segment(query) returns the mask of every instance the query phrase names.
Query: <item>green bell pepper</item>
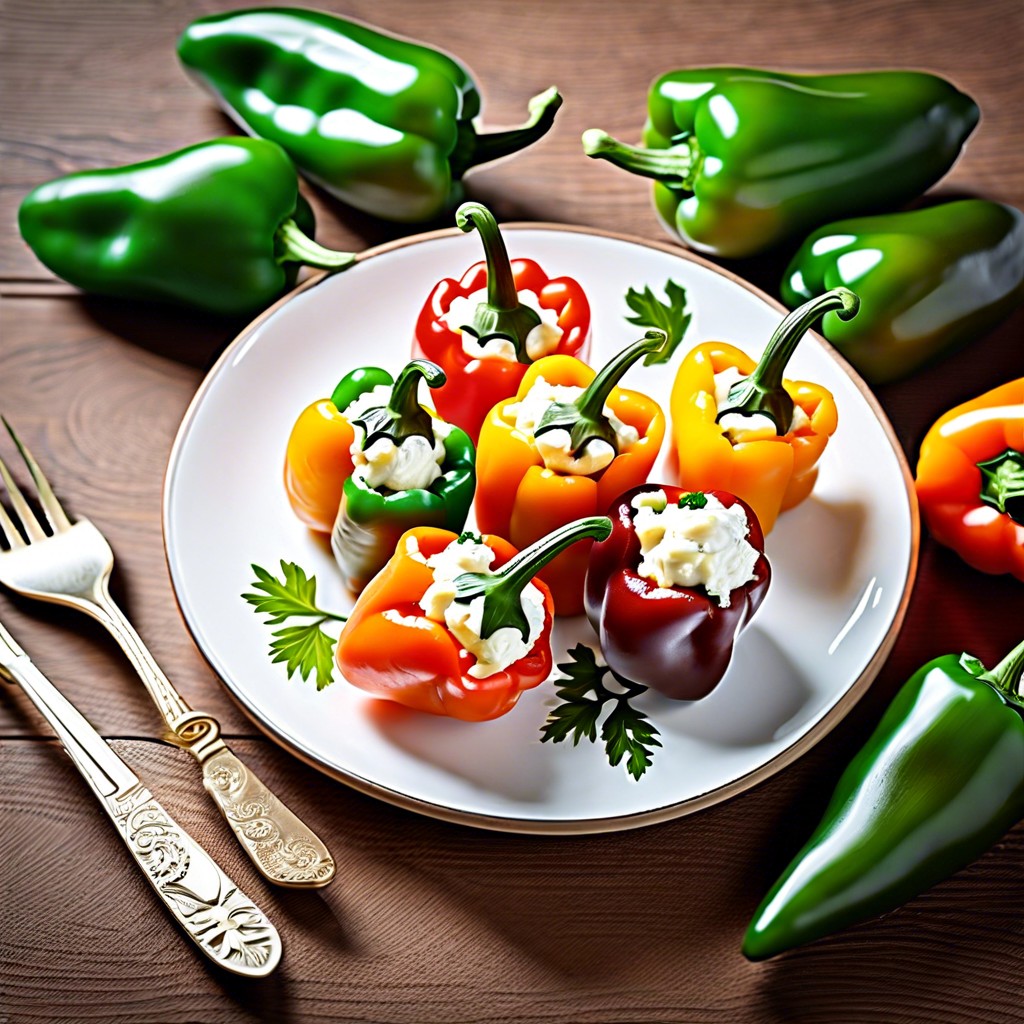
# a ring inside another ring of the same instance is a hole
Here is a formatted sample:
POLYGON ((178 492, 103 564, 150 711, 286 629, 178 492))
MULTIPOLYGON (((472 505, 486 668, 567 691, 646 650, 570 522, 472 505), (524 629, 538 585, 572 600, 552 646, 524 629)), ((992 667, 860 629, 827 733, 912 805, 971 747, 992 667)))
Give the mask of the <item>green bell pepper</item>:
POLYGON ((246 132, 276 141, 286 149, 303 174, 353 207, 390 220, 415 223, 435 218, 461 200, 461 176, 471 167, 518 151, 543 136, 550 128, 562 99, 553 87, 530 101, 530 119, 521 128, 479 136, 472 125, 482 105, 476 84, 463 64, 434 49, 325 13, 300 9, 269 8, 237 11, 200 18, 185 28, 177 50, 185 69, 212 93, 223 108, 246 132))
POLYGON ((353 427, 358 427, 353 452, 365 453, 353 473, 344 480, 340 505, 332 536, 332 548, 347 585, 357 593, 389 561, 403 532, 414 527, 433 526, 461 534, 473 500, 476 482, 474 444, 463 430, 440 420, 418 402, 417 390, 421 379, 432 389, 445 383, 445 375, 438 365, 426 360, 412 360, 394 380, 388 372, 375 367, 358 368, 342 379, 332 396, 332 402, 353 427), (404 443, 414 437, 424 438, 430 447, 441 441, 444 451, 437 478, 426 487, 393 488, 372 484, 358 466, 370 449, 381 441, 396 458, 404 443), (390 389, 385 398, 375 391, 378 387, 390 389))
POLYGON ((821 228, 807 238, 787 268, 780 287, 783 301, 792 308, 839 284, 856 289, 862 300, 862 315, 855 321, 844 322, 828 314, 820 330, 871 383, 880 384, 901 378, 941 354, 981 336, 1024 301, 1024 214, 1015 208, 978 198, 912 211, 837 222, 821 228))
POLYGON ((942 78, 921 72, 891 71, 820 75, 794 75, 755 69, 719 67, 679 70, 660 77, 651 85, 642 147, 628 146, 593 128, 583 134, 584 149, 589 156, 606 159, 628 171, 654 179, 654 206, 667 229, 697 250, 725 257, 747 257, 835 218, 894 207, 922 193, 948 171, 980 117, 976 103, 942 78))
POLYGON ((749 959, 765 958, 896 908, 981 855, 1024 815, 1024 695, 1020 690, 1024 669, 1024 641, 990 672, 971 656, 944 655, 926 664, 899 690, 873 735, 845 771, 817 830, 764 899, 746 933, 742 950, 749 959))
POLYGON ((55 274, 85 291, 125 298, 181 303, 226 316, 256 313, 294 283, 300 263, 337 271, 354 263, 356 255, 327 250, 309 238, 314 226, 312 210, 299 194, 297 173, 283 150, 274 143, 256 139, 228 138, 207 141, 137 165, 74 173, 39 186, 24 199, 19 210, 19 229, 34 253, 55 274))

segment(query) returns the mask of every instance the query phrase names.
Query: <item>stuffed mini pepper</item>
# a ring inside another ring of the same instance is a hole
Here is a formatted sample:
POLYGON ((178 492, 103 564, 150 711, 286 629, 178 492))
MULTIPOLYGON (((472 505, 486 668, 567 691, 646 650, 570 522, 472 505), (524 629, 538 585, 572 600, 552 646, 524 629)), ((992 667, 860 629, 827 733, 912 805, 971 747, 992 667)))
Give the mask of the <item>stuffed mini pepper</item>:
POLYGON ((813 382, 783 380, 783 372, 799 341, 819 317, 832 310, 844 321, 855 316, 860 305, 856 294, 844 288, 836 288, 799 307, 782 321, 756 364, 744 351, 723 342, 706 342, 691 350, 681 364, 671 392, 672 436, 678 460, 680 485, 688 490, 721 489, 737 495, 752 507, 765 534, 771 531, 780 512, 798 504, 810 494, 817 476, 817 464, 838 423, 836 404, 829 390, 813 382))
POLYGON ((413 526, 437 526, 458 532, 465 525, 475 489, 474 448, 466 433, 440 419, 418 401, 419 381, 435 389, 446 379, 440 368, 426 360, 413 360, 395 378, 378 367, 359 368, 342 379, 330 399, 314 403, 301 414, 289 438, 285 467, 285 486, 294 511, 310 528, 332 534, 332 547, 347 585, 357 593, 389 559, 401 534, 413 526))
POLYGON ((549 676, 553 663, 550 640, 554 608, 550 592, 535 576, 538 569, 565 548, 584 538, 606 538, 612 526, 606 517, 591 517, 566 525, 520 553, 500 537, 427 528, 412 529, 400 538, 393 557, 361 594, 339 638, 335 661, 348 682, 376 696, 423 711, 469 721, 491 720, 510 711, 524 690, 537 686, 549 676))
POLYGON ((586 613, 598 636, 609 669, 620 678, 648 687, 676 700, 698 700, 711 692, 724 676, 732 657, 735 639, 762 603, 772 574, 764 552, 764 538, 755 515, 746 503, 725 491, 689 492, 675 487, 646 484, 621 494, 610 512, 613 525, 610 537, 592 546, 586 582, 586 613))
MULTIPOLYGON (((598 372, 574 358, 559 355, 543 358, 528 369, 515 396, 491 409, 481 432, 477 464, 479 482, 475 514, 481 529, 509 538, 515 546, 524 547, 554 528, 581 516, 604 514, 619 493, 646 480, 658 454, 664 436, 665 420, 659 405, 646 395, 616 387, 623 374, 644 355, 660 351, 666 343, 666 334, 651 330, 645 337, 622 350, 598 372)), ((558 615, 574 615, 583 612, 583 587, 590 545, 579 544, 550 563, 540 576, 552 590, 558 615)))
POLYGON ((570 277, 550 278, 534 260, 520 259, 511 262, 494 216, 479 203, 465 203, 457 210, 457 222, 462 231, 479 231, 487 260, 470 267, 458 282, 446 277, 434 289, 418 316, 412 353, 440 364, 448 379, 435 396, 438 412, 446 419, 464 429, 475 442, 487 412, 495 403, 514 395, 530 364, 552 353, 584 356, 590 337, 590 307, 581 286, 570 277))

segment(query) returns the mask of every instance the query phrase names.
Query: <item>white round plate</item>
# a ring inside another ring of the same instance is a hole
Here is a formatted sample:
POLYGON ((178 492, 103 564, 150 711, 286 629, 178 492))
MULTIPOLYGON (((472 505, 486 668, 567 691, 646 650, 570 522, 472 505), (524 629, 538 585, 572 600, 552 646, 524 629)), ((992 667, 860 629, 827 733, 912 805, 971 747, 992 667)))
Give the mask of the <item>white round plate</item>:
MULTIPOLYGON (((310 280, 258 319, 226 349, 186 413, 170 458, 164 494, 165 543, 172 581, 184 618, 198 646, 241 706, 272 738, 309 763, 365 792, 430 815, 489 828, 523 832, 582 833, 632 827, 689 813, 743 791, 788 764, 836 724, 866 689, 888 654, 902 621, 916 568, 919 522, 909 470, 891 428, 869 390, 823 341, 812 335, 799 347, 786 376, 820 382, 836 395, 840 424, 824 455, 813 497, 782 516, 766 544, 774 575, 767 599, 738 641, 729 671, 714 693, 698 703, 680 703, 646 693, 639 702, 661 734, 652 765, 639 782, 608 763, 600 744, 540 743, 541 728, 555 700, 551 681, 527 692, 510 714, 489 723, 464 723, 379 703, 339 678, 321 692, 268 659, 270 630, 240 596, 252 583, 251 562, 279 573, 279 560, 294 561, 316 577, 319 605, 345 613, 353 601, 339 579, 328 545, 304 528, 291 513, 282 485, 283 454, 293 420, 308 403, 329 395, 340 378, 358 365, 379 365, 395 373, 409 358, 414 319, 429 292, 441 277, 458 277, 481 256, 479 238, 451 229, 372 249, 346 273, 310 280)), ((509 254, 537 259, 551 276, 576 276, 590 298, 594 328, 591 361, 599 365, 642 332, 624 320, 629 287, 661 289, 670 278, 685 286, 694 320, 670 367, 634 367, 624 385, 650 393, 667 409, 672 376, 685 350, 706 339, 726 340, 758 356, 782 314, 782 307, 739 279, 675 247, 553 225, 505 225, 509 254)), ((583 617, 558 621, 554 637, 556 662, 577 642, 597 643, 583 617)), ((650 479, 671 482, 665 451, 650 479)))

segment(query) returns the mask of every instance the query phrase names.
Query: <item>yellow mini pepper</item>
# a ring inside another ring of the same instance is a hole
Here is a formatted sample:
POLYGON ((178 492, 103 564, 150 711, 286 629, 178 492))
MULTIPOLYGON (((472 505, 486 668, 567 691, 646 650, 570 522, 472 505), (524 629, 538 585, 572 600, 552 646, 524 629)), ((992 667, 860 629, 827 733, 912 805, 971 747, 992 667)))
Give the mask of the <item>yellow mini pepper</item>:
POLYGON ((817 463, 837 425, 837 407, 830 391, 812 382, 784 380, 782 374, 798 342, 818 318, 832 309, 845 321, 855 316, 860 304, 855 294, 839 287, 805 304, 787 316, 776 330, 757 365, 744 351, 724 342, 705 342, 689 352, 679 368, 671 393, 672 441, 678 463, 680 486, 688 490, 726 490, 740 497, 753 509, 765 534, 771 530, 780 512, 797 505, 811 493, 817 476, 817 463), (715 376, 732 368, 739 373, 723 402, 717 400, 715 376), (751 416, 749 428, 742 421, 751 416), (742 417, 723 422, 723 417, 742 417))
MULTIPOLYGON (((645 354, 660 351, 668 340, 662 331, 649 331, 644 338, 621 351, 598 372, 576 358, 563 355, 545 356, 529 366, 515 397, 496 404, 484 420, 477 451, 476 519, 480 531, 508 538, 516 548, 524 548, 559 527, 580 518, 605 514, 618 495, 646 481, 662 444, 666 422, 659 404, 644 394, 614 386, 629 367, 645 354), (547 468, 536 439, 556 430, 568 433, 568 455, 585 459, 590 441, 599 440, 613 447, 610 463, 591 473, 547 468), (574 400, 551 403, 531 431, 517 429, 517 408, 537 383, 584 389, 574 400), (635 432, 636 440, 620 441, 607 413, 635 432)), ((591 541, 580 542, 558 556, 537 574, 551 588, 557 615, 575 615, 583 612, 583 587, 591 541)))

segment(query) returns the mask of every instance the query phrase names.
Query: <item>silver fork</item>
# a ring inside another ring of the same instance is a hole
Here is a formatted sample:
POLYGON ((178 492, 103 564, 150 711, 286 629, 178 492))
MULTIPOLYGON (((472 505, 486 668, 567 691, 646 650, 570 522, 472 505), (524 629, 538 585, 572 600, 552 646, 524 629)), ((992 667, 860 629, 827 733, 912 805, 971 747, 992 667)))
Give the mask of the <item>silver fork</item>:
POLYGON ((192 754, 202 767, 204 785, 240 843, 264 877, 279 885, 307 888, 326 885, 334 876, 336 865, 322 841, 263 784, 223 743, 218 722, 211 715, 192 709, 170 683, 136 631, 108 592, 114 561, 113 552, 102 533, 87 519, 70 520, 36 461, 4 418, 5 426, 26 465, 36 487, 39 502, 53 531, 48 535, 1 458, 0 475, 23 533, 0 503, 0 539, 5 537, 10 550, 0 552, 0 582, 18 594, 78 609, 101 623, 113 636, 132 663, 163 718, 169 739, 192 754))

